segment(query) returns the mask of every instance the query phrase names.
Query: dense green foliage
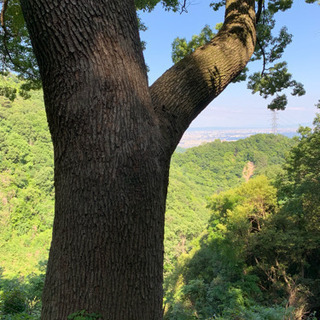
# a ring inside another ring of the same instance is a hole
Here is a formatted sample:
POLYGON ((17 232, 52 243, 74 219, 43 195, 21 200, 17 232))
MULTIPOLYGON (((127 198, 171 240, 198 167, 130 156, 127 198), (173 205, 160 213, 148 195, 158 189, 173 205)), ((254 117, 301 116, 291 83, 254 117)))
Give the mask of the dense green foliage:
MULTIPOLYGON (((210 199, 210 207, 212 214, 207 229, 193 244, 193 249, 187 254, 180 257, 176 273, 172 276, 175 280, 170 283, 172 287, 171 295, 167 295, 168 310, 166 319, 208 319, 218 315, 223 319, 256 319, 263 309, 259 304, 263 299, 258 283, 259 279, 252 267, 248 262, 252 257, 252 244, 259 230, 263 228, 268 218, 276 208, 276 189, 272 187, 266 177, 261 176, 251 180, 237 188, 216 194, 210 199)), ((271 319, 282 319, 282 310, 272 310, 277 315, 271 319)))
POLYGON ((41 304, 41 299, 44 281, 46 263, 40 263, 34 270, 37 274, 33 273, 25 277, 17 277, 11 278, 3 277, 0 272, 0 318, 4 320, 40 320, 41 304))
POLYGON ((166 280, 166 319, 231 319, 245 320, 252 319, 318 319, 320 310, 320 274, 319 270, 320 218, 319 186, 320 180, 319 165, 320 118, 318 114, 314 122, 315 128, 299 128, 300 135, 297 145, 293 147, 284 166, 284 170, 271 180, 261 174, 238 187, 214 194, 209 201, 211 215, 207 228, 192 244, 187 252, 179 257, 173 273, 166 280))
POLYGON ((207 207, 207 199, 214 192, 228 189, 237 185, 245 180, 246 168, 251 164, 252 175, 263 174, 273 177, 281 170, 280 165, 284 163, 285 155, 294 142, 286 137, 279 135, 269 135, 259 134, 245 139, 232 142, 223 142, 219 140, 190 149, 183 153, 174 153, 171 163, 169 189, 167 201, 165 244, 166 251, 165 260, 165 272, 172 271, 174 259, 187 250, 191 240, 203 231, 210 216, 210 211, 207 207))
MULTIPOLYGON (((42 92, 34 91, 30 100, 24 100, 20 97, 12 101, 4 97, 0 97, 0 245, 0 266, 5 266, 4 275, 27 275, 34 271, 36 266, 40 260, 46 259, 48 247, 50 243, 53 214, 53 200, 54 196, 53 187, 53 163, 51 137, 48 131, 42 98, 42 92)), ((8 76, 0 81, 9 87, 19 86, 16 76, 8 76)))

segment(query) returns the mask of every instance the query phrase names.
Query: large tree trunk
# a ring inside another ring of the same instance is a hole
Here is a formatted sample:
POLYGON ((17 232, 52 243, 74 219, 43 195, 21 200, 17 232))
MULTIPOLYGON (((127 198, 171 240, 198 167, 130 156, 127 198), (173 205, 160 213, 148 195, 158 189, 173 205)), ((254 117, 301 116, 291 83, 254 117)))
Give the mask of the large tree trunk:
POLYGON ((56 203, 53 236, 43 297, 42 320, 63 320, 71 313, 82 310, 100 313, 105 320, 162 319, 162 276, 164 217, 170 157, 182 134, 196 115, 239 73, 249 59, 254 47, 254 1, 229 1, 229 21, 221 33, 218 40, 178 65, 177 69, 170 70, 152 87, 148 89, 145 66, 141 50, 134 5, 132 0, 49 0, 21 0, 24 13, 41 73, 48 120, 54 146, 56 203), (221 42, 223 55, 235 61, 231 63, 221 58, 211 60, 210 47, 216 48, 221 42), (190 98, 198 83, 201 88, 190 98), (232 22, 237 30, 228 28, 232 22), (201 52, 206 54, 201 58, 201 52))

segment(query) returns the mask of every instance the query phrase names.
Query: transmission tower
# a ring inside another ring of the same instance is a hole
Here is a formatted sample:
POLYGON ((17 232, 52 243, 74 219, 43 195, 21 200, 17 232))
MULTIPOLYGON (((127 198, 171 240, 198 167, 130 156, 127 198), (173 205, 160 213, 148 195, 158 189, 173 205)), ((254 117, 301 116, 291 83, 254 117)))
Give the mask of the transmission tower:
POLYGON ((278 132, 278 114, 276 110, 271 110, 272 114, 272 132, 273 134, 277 134, 278 132))

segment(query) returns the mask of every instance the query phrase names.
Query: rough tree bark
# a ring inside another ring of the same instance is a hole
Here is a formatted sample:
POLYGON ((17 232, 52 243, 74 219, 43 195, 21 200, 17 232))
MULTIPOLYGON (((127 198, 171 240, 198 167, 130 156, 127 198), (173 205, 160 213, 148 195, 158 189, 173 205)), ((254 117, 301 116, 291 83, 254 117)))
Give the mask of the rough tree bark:
POLYGON ((56 205, 53 236, 43 297, 42 320, 63 320, 73 312, 81 310, 100 313, 105 320, 135 320, 150 319, 157 320, 162 318, 162 279, 164 216, 170 158, 183 133, 192 121, 228 84, 245 66, 254 50, 255 42, 255 23, 254 0, 227 0, 225 24, 220 32, 210 43, 168 70, 152 87, 148 87, 145 65, 140 45, 134 0, 21 0, 23 10, 41 73, 47 116, 54 147, 56 205))

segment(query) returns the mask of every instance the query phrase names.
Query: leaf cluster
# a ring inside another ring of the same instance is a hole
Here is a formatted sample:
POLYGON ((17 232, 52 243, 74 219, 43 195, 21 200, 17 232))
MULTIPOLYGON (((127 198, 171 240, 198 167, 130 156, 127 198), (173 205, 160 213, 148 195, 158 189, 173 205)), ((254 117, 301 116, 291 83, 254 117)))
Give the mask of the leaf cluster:
MULTIPOLYGON (((192 39, 188 42, 187 42, 185 38, 178 38, 178 37, 173 41, 172 46, 172 60, 175 64, 176 63, 181 60, 186 56, 190 54, 196 50, 198 48, 210 42, 210 41, 216 34, 210 27, 209 25, 206 25, 201 31, 199 35, 193 35, 192 39)), ((220 24, 216 26, 217 31, 221 26, 220 24)))
POLYGON ((4 12, 3 10, 3 25, 0 31, 0 50, 1 68, 0 73, 6 75, 8 71, 18 74, 20 78, 25 80, 24 87, 21 88, 21 93, 26 95, 26 90, 33 89, 39 89, 41 86, 39 72, 29 36, 22 13, 20 3, 18 0, 10 0, 4 12))
POLYGON ((137 9, 137 10, 141 10, 151 12, 155 7, 158 3, 161 3, 163 7, 167 10, 169 10, 178 11, 181 5, 179 1, 180 0, 135 0, 135 5, 137 9))
POLYGON ((31 274, 27 277, 13 278, 8 278, 0 275, 0 317, 4 320, 40 320, 42 291, 44 283, 44 272, 45 270, 42 265, 47 263, 44 262, 38 266, 40 274, 31 274))
POLYGON ((270 67, 267 74, 263 75, 260 73, 255 73, 249 77, 250 79, 248 83, 248 89, 251 89, 253 94, 257 92, 265 98, 267 98, 276 94, 276 96, 268 106, 269 110, 284 110, 287 104, 287 98, 285 94, 278 95, 278 93, 287 88, 292 87, 293 89, 292 95, 300 96, 306 94, 302 84, 292 80, 292 75, 288 71, 286 62, 285 62, 275 64, 273 67, 270 67))

